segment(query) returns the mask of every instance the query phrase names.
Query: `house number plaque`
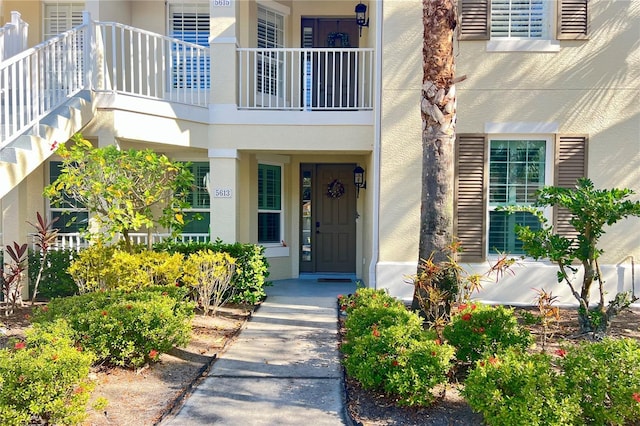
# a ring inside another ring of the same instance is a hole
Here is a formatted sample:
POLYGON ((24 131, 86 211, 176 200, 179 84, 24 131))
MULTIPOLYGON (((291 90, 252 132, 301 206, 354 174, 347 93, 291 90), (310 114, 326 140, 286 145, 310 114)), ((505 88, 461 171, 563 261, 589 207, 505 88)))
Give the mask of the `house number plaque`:
POLYGON ((232 198, 232 190, 227 188, 216 188, 214 191, 214 198, 232 198))

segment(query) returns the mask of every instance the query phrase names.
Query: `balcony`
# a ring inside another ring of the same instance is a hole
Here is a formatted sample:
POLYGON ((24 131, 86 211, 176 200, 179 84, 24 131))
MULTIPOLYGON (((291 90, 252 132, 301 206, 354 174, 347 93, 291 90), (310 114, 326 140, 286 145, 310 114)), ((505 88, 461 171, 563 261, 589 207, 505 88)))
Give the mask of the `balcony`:
POLYGON ((356 111, 371 110, 373 106, 373 49, 334 48, 274 48, 270 49, 241 48, 237 50, 238 78, 238 108, 248 110, 338 111, 356 111))

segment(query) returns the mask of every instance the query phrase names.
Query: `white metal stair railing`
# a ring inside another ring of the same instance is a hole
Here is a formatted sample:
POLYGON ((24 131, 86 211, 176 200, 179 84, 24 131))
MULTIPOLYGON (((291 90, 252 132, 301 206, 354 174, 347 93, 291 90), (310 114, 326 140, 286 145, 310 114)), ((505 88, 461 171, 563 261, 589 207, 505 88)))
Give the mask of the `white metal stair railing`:
POLYGON ((239 94, 238 107, 244 109, 337 111, 354 110, 373 110, 373 87, 374 51, 370 48, 237 48, 239 94))
POLYGON ((125 25, 111 22, 96 22, 96 39, 99 49, 105 57, 98 75, 104 76, 102 82, 96 82, 96 90, 119 92, 140 96, 205 107, 208 105, 211 81, 210 74, 210 51, 207 47, 125 25))
MULTIPOLYGON (((3 150, 46 116, 85 88, 85 49, 89 25, 84 24, 33 47, 26 50, 0 63, 0 161, 3 150)), ((18 148, 30 149, 19 144, 18 148)))

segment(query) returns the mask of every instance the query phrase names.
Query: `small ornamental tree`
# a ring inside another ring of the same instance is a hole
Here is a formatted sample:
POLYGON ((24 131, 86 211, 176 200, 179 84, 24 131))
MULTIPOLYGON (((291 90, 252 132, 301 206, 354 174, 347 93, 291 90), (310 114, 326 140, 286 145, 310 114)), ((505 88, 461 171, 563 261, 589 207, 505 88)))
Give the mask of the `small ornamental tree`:
MULTIPOLYGON (((583 178, 578 180, 575 188, 545 187, 537 191, 537 200, 533 207, 526 209, 537 216, 541 224, 540 230, 533 230, 527 226, 517 226, 516 231, 523 244, 524 251, 534 259, 547 258, 558 265, 558 282, 566 283, 579 304, 578 319, 581 333, 592 332, 599 337, 606 334, 613 318, 633 302, 629 293, 619 293, 605 307, 604 292, 604 283, 598 260, 603 251, 597 247, 600 238, 605 232, 605 226, 610 226, 629 216, 640 216, 640 202, 634 202, 628 199, 634 192, 629 189, 595 189, 591 180, 583 178), (557 206, 567 209, 571 215, 570 223, 577 232, 577 236, 573 238, 563 236, 555 233, 553 227, 537 208, 548 206, 557 206), (579 270, 574 265, 576 261, 582 265, 583 277, 581 288, 576 288, 570 278, 570 273, 575 273, 579 270), (596 307, 589 307, 591 290, 594 282, 598 283, 599 301, 596 307)), ((507 207, 508 211, 523 210, 519 207, 507 207)))
POLYGON ((182 163, 170 161, 167 157, 148 150, 137 151, 133 150, 122 151, 115 146, 96 148, 79 134, 72 136, 70 147, 62 143, 55 152, 62 157, 62 170, 57 180, 45 188, 44 194, 56 205, 83 206, 95 215, 96 225, 112 238, 118 234, 122 236, 127 251, 131 252, 130 232, 142 229, 149 231, 158 225, 178 234, 184 226, 183 209, 190 207, 186 200, 194 181, 193 175, 182 163))

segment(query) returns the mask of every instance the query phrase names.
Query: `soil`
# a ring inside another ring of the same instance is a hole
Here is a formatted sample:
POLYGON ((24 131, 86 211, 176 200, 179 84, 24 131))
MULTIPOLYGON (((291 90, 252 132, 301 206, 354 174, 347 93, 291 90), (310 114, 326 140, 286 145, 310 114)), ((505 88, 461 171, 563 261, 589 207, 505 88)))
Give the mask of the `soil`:
MULTIPOLYGON (((96 367, 91 374, 96 386, 91 399, 106 398, 108 405, 100 410, 89 408, 85 426, 115 425, 120 426, 134 425, 138 426, 155 425, 174 408, 178 406, 185 396, 233 341, 253 312, 253 306, 225 306, 215 317, 198 315, 194 318, 192 339, 187 347, 175 349, 161 356, 159 362, 134 371, 118 368, 96 367)), ((370 426, 407 425, 457 426, 482 424, 482 417, 472 411, 459 394, 457 385, 448 385, 442 397, 434 406, 426 408, 414 408, 398 407, 393 399, 385 395, 363 390, 354 380, 346 379, 347 409, 355 425, 370 426)), ((551 352, 566 342, 575 343, 589 337, 576 335, 576 314, 574 310, 560 309, 561 318, 552 328, 546 351, 551 352)), ((613 321, 610 335, 616 337, 630 337, 640 340, 640 310, 624 311, 613 321)), ((21 337, 29 322, 30 305, 18 309, 14 315, 0 319, 4 326, 5 337, 0 340, 0 344, 11 336, 21 337)), ((541 326, 528 326, 536 338, 539 351, 542 335, 541 326)))

